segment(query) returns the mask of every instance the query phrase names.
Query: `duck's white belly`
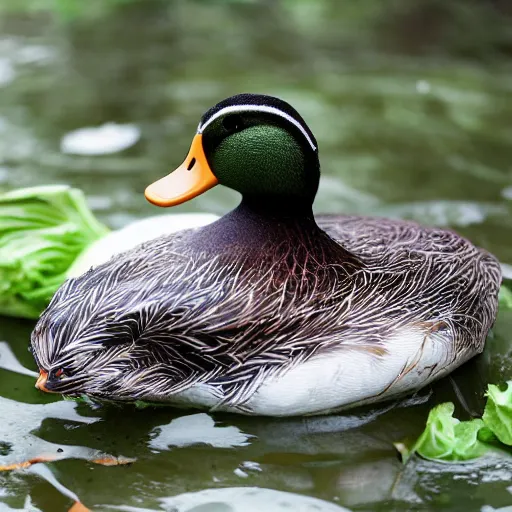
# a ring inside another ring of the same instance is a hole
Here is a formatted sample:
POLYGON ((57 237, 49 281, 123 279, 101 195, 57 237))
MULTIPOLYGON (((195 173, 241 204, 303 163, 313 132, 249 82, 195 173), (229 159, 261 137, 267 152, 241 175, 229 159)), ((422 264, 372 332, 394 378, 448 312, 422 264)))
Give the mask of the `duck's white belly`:
POLYGON ((436 333, 426 336, 425 330, 408 328, 400 331, 386 343, 386 353, 379 355, 371 351, 347 347, 314 357, 305 362, 277 375, 268 377, 251 397, 242 404, 222 403, 222 397, 216 387, 208 384, 198 384, 175 396, 173 401, 180 404, 255 415, 284 416, 319 414, 376 401, 416 390, 451 371, 471 357, 473 353, 459 353, 455 361, 450 356, 452 348, 446 337, 436 333))

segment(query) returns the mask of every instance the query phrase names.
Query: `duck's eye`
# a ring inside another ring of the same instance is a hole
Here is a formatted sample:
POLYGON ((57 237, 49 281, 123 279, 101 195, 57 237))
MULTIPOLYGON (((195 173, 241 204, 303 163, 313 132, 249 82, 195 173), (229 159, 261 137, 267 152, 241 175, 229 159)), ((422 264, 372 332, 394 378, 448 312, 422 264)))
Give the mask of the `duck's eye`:
POLYGON ((223 126, 227 131, 232 132, 239 131, 243 126, 243 121, 241 116, 236 114, 232 114, 225 117, 222 122, 223 126))
POLYGON ((58 378, 65 378, 66 376, 66 375, 63 369, 61 368, 62 369, 58 369, 54 374, 55 377, 58 378))

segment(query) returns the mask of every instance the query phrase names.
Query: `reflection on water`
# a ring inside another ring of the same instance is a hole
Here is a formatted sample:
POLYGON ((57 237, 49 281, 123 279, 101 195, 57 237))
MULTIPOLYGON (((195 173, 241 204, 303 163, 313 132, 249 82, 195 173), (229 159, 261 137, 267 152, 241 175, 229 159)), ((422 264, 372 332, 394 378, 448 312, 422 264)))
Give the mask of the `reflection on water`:
POLYGON ((158 450, 164 450, 170 447, 182 447, 191 446, 197 444, 205 444, 217 448, 230 448, 247 446, 251 436, 245 434, 236 427, 231 426, 223 427, 215 427, 215 421, 207 414, 202 413, 183 416, 174 420, 169 424, 157 428, 157 435, 152 438, 148 445, 151 449, 158 450))
POLYGON ((99 127, 91 127, 79 129, 66 134, 61 140, 60 149, 62 153, 78 155, 100 155, 120 152, 134 145, 140 139, 140 131, 137 126, 128 124, 122 125, 111 123, 107 123, 99 127))
MULTIPOLYGON (((315 210, 404 217, 454 228, 494 253, 504 262, 512 263, 512 155, 510 119, 512 115, 512 68, 508 60, 512 46, 505 37, 510 21, 506 2, 483 0, 469 8, 460 0, 408 2, 266 1, 257 2, 91 1, 58 17, 16 10, 30 0, 5 0, 0 9, 0 191, 22 186, 62 182, 83 188, 100 219, 116 228, 147 215, 161 213, 142 199, 145 186, 183 160, 202 112, 223 97, 248 90, 282 96, 300 110, 318 138, 323 176, 315 210)), ((408 402, 328 417, 273 420, 155 409, 91 407, 40 394, 33 388, 35 366, 27 349, 32 323, 1 319, 0 329, 0 463, 19 462, 38 454, 63 449, 61 460, 47 466, 54 478, 29 472, 0 473, 0 509, 67 510, 77 495, 92 510, 172 509, 181 500, 183 510, 203 506, 206 488, 231 488, 235 495, 212 496, 222 511, 235 510, 237 488, 254 486, 292 493, 290 504, 304 495, 324 500, 318 507, 335 511, 337 505, 356 510, 479 510, 481 506, 503 507, 510 504, 511 462, 483 460, 466 466, 438 465, 414 459, 403 467, 392 444, 417 437, 432 404, 455 400, 460 418, 481 412, 485 383, 512 377, 512 314, 501 313, 484 354, 445 380, 408 402), (110 468, 86 462, 101 452, 136 458, 134 465, 110 468), (61 493, 55 481, 74 494, 61 493)), ((236 193, 218 187, 175 211, 225 212, 237 203, 236 193)), ((263 496, 266 509, 281 499, 271 493, 263 496)))
POLYGON ((38 374, 37 372, 28 369, 19 363, 12 351, 8 343, 4 342, 0 342, 0 368, 5 370, 9 370, 20 374, 25 375, 32 377, 37 378, 38 374))
MULTIPOLYGON (((195 512, 202 510, 213 512, 259 512, 265 510, 271 510, 277 512, 288 512, 292 510, 304 512, 350 512, 346 508, 327 502, 313 498, 274 490, 248 487, 230 488, 206 490, 194 493, 187 493, 174 497, 161 499, 159 510, 187 512, 195 512)), ((121 507, 108 507, 112 509, 130 512, 149 512, 148 509, 141 509, 134 507, 121 507)))

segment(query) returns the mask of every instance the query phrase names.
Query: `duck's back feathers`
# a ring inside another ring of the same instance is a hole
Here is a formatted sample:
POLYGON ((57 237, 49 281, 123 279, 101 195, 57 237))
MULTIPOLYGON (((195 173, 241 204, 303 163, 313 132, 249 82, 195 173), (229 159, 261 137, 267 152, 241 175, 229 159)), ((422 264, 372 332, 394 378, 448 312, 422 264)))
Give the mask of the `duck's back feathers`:
POLYGON ((495 316, 500 274, 498 261, 451 231, 421 227, 415 223, 355 217, 318 217, 318 224, 354 257, 352 261, 319 262, 311 246, 284 239, 278 251, 274 243, 260 249, 267 257, 250 258, 244 251, 234 251, 227 256, 188 252, 188 239, 195 231, 187 231, 150 241, 63 285, 42 318, 33 337, 40 367, 67 367, 70 378, 62 380, 62 393, 85 393, 98 398, 107 397, 121 400, 182 401, 241 412, 277 414, 276 404, 270 404, 264 390, 287 374, 296 386, 294 369, 310 367, 311 385, 321 392, 321 379, 330 379, 324 386, 330 391, 355 377, 357 372, 371 376, 375 364, 389 367, 375 382, 361 387, 360 395, 333 394, 327 401, 297 406, 304 390, 282 414, 321 412, 351 403, 372 400, 394 386, 396 392, 421 386, 482 350, 485 337, 495 316), (325 363, 315 375, 316 362, 326 357, 337 361, 329 372, 325 363), (429 337, 437 345, 437 355, 417 341, 429 337), (348 362, 353 367, 354 376, 346 372, 348 362), (345 374, 340 382, 340 370, 345 366, 345 374))

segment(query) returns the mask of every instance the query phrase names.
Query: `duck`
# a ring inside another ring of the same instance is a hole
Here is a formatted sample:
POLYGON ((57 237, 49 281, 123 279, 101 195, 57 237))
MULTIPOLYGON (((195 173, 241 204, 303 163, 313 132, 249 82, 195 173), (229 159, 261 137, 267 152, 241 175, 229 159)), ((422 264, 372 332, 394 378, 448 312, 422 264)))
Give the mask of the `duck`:
POLYGON ((147 187, 145 197, 158 207, 171 207, 190 200, 220 184, 241 193, 240 205, 220 218, 148 240, 67 281, 59 289, 31 332, 31 349, 40 371, 36 387, 43 391, 101 402, 163 404, 177 407, 276 417, 327 414, 412 394, 450 372, 483 350, 487 334, 495 321, 501 277, 500 264, 493 255, 450 230, 424 226, 410 221, 346 215, 313 215, 313 205, 320 179, 318 143, 305 121, 291 105, 273 96, 244 93, 222 100, 203 114, 186 159, 177 169, 147 187))

